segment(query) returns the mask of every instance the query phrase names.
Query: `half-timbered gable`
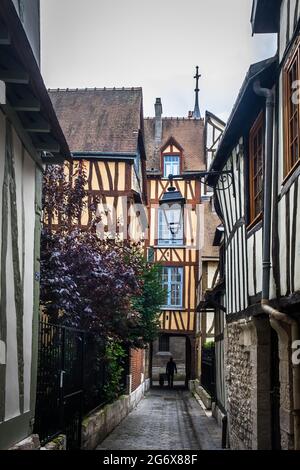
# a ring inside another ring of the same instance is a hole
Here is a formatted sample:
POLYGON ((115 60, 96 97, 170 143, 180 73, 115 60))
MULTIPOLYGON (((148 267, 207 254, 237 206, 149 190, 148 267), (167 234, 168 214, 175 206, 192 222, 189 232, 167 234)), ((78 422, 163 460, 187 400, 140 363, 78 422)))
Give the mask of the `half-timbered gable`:
POLYGON ((199 204, 201 191, 199 181, 192 177, 188 177, 188 172, 205 168, 203 141, 204 121, 197 119, 173 118, 161 118, 146 118, 144 122, 147 159, 150 237, 148 250, 153 250, 154 261, 160 262, 167 268, 181 270, 180 282, 182 295, 180 309, 164 307, 161 319, 161 324, 164 331, 194 332, 195 328, 195 315, 197 304, 197 286, 199 273, 198 268, 199 260, 198 253, 199 237, 197 233, 199 204), (171 240, 167 233, 164 239, 160 238, 160 224, 164 224, 164 216, 160 216, 160 202, 170 186, 169 176, 171 174, 175 177, 173 181, 174 186, 185 200, 185 208, 191 208, 184 211, 182 236, 180 240, 171 240), (157 128, 161 119, 161 133, 160 140, 157 140, 157 128))
POLYGON ((48 161, 60 162, 69 157, 69 151, 42 79, 39 68, 39 2, 35 0, 28 2, 13 2, 9 0, 3 0, 0 4, 0 213, 0 263, 1 267, 0 296, 0 449, 7 449, 32 434, 34 421, 37 372, 38 319, 39 305, 39 256, 41 205, 41 186, 43 165, 48 161))
MULTIPOLYGON (((187 377, 200 377, 201 335, 204 329, 202 341, 213 337, 213 314, 196 312, 203 288, 212 283, 218 264, 218 250, 212 246, 213 235, 219 222, 210 197, 201 181, 199 172, 207 169, 205 158, 205 122, 198 115, 190 118, 163 118, 161 101, 158 97, 155 104, 155 118, 145 118, 144 123, 147 161, 148 197, 148 208, 150 232, 147 242, 148 259, 161 263, 163 269, 163 284, 168 292, 166 303, 162 308, 161 319, 161 330, 164 335, 187 335, 191 345, 191 360, 187 377), (173 204, 166 205, 169 199, 174 199, 173 204)), ((216 144, 217 134, 212 137, 212 145, 216 144)))
MULTIPOLYGON (((145 155, 143 133, 142 108, 142 92, 141 88, 123 89, 107 89, 62 90, 51 90, 50 95, 70 147, 73 158, 71 171, 75 171, 79 161, 84 165, 87 175, 88 209, 96 202, 97 208, 96 213, 101 219, 98 225, 98 230, 113 234, 118 233, 121 238, 140 239, 144 234, 146 223, 146 217, 143 207, 147 200, 147 192, 145 174, 145 155)), ((93 215, 89 209, 82 213, 80 223, 82 227, 87 227, 91 224, 93 215)))

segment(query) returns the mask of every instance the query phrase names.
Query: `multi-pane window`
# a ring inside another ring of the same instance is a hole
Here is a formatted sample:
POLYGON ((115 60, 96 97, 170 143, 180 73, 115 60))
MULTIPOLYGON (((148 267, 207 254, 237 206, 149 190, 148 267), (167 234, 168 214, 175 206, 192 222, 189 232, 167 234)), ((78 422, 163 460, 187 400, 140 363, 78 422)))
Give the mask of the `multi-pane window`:
POLYGON ((169 352, 170 348, 169 341, 169 336, 165 335, 160 335, 159 338, 159 351, 162 352, 169 352))
POLYGON ((261 113, 251 129, 250 133, 249 142, 250 146, 249 150, 250 168, 250 223, 258 219, 262 212, 263 206, 263 177, 264 155, 265 138, 264 137, 264 115, 261 113))
POLYGON ((183 209, 177 206, 176 208, 162 208, 158 209, 158 245, 183 245, 184 242, 183 237, 183 209))
POLYGON ((177 308, 181 308, 182 306, 183 277, 183 267, 162 267, 162 286, 166 289, 167 293, 166 304, 162 307, 177 308))
POLYGON ((163 160, 164 162, 164 177, 167 178, 171 175, 176 176, 180 175, 180 156, 174 155, 167 155, 169 156, 164 156, 163 160))
POLYGON ((285 138, 286 146, 285 153, 286 157, 285 162, 285 172, 286 176, 290 172, 300 159, 299 147, 300 131, 300 105, 299 101, 300 69, 300 44, 299 42, 296 50, 295 50, 289 63, 285 70, 285 126, 285 138))

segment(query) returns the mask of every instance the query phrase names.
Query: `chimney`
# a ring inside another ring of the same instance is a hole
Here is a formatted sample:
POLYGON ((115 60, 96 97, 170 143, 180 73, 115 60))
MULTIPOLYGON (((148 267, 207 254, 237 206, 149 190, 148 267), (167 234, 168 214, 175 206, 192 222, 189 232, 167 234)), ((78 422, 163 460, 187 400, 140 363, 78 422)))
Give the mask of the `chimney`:
POLYGON ((157 147, 160 146, 162 138, 162 111, 163 113, 162 107, 161 98, 156 98, 155 109, 155 144, 157 147))

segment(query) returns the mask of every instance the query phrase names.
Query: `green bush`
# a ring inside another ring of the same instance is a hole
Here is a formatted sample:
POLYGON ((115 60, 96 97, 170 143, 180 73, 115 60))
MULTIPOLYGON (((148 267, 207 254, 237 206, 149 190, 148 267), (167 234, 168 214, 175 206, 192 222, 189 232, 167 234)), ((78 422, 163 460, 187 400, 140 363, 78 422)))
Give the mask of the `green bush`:
POLYGON ((118 343, 111 340, 106 346, 105 358, 107 365, 107 373, 108 373, 106 386, 104 386, 104 390, 107 401, 112 401, 118 398, 122 389, 122 385, 121 381, 124 368, 122 365, 122 360, 126 355, 125 351, 122 346, 118 343))

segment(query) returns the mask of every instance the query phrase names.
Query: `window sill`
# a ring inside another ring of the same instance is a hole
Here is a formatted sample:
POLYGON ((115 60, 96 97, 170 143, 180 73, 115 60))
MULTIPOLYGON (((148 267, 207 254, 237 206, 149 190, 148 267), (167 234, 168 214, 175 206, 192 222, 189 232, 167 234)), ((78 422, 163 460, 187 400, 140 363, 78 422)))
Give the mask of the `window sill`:
POLYGON ((248 226, 247 225, 246 231, 249 232, 251 231, 262 222, 262 212, 257 216, 256 217, 248 226))
POLYGON ((186 309, 183 307, 177 307, 171 306, 173 307, 161 307, 160 310, 165 311, 182 311, 186 309))
POLYGON ((281 196, 285 194, 290 188, 295 181, 300 175, 300 158, 290 170, 285 177, 282 183, 282 185, 281 196))
POLYGON ((186 245, 154 245, 153 248, 161 248, 165 249, 168 248, 172 249, 179 248, 186 248, 186 245))

